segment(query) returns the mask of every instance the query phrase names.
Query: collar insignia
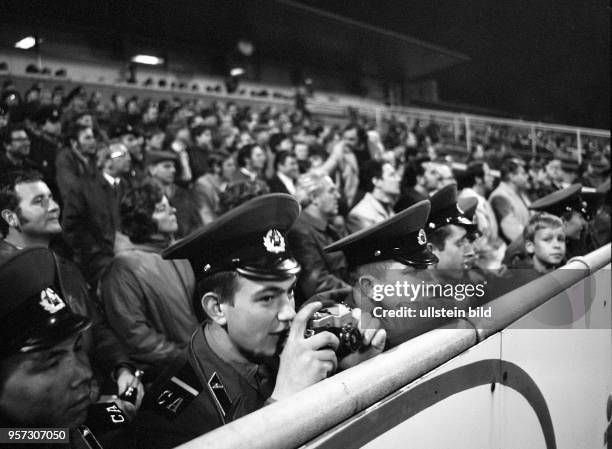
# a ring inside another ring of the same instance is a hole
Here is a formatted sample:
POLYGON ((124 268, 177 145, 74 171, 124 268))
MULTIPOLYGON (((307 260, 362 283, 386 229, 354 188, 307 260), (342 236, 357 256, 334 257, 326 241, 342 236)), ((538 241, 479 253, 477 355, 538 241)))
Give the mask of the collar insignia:
POLYGON ((263 243, 265 248, 268 252, 276 254, 285 252, 285 242, 283 237, 281 233, 276 229, 270 229, 266 234, 263 239, 263 243))

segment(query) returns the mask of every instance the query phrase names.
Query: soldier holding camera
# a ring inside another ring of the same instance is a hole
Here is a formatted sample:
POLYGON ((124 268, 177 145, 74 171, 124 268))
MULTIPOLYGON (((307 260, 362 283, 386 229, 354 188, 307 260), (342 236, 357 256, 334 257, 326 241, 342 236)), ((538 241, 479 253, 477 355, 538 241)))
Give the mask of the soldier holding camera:
MULTIPOLYGON (((321 302, 310 303, 296 314, 292 292, 300 266, 291 256, 285 243, 285 234, 295 221, 299 212, 299 205, 290 195, 272 194, 256 198, 232 210, 214 222, 173 245, 164 252, 164 258, 190 259, 198 280, 194 304, 195 313, 205 322, 192 336, 187 352, 149 390, 126 447, 162 448, 175 446, 260 408, 268 403, 285 398, 331 375, 339 369, 346 368, 378 354, 385 348, 386 332, 380 329, 370 329, 360 333, 358 339, 351 330, 351 320, 331 320, 332 325, 340 323, 342 330, 332 329, 335 333, 313 329, 311 317, 322 308, 321 302), (353 352, 356 340, 361 340, 358 351, 353 352), (337 356, 349 352, 347 358, 337 356)), ((325 327, 327 311, 317 315, 320 326, 325 327)))

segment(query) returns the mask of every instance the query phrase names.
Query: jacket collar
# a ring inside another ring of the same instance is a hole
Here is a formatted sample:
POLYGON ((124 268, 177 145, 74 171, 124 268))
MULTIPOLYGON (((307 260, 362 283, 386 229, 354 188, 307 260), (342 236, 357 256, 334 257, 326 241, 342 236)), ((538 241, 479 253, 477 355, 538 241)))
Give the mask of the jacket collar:
POLYGON ((315 217, 304 210, 300 215, 300 219, 311 225, 320 231, 325 231, 327 227, 328 223, 325 221, 316 217, 315 217))

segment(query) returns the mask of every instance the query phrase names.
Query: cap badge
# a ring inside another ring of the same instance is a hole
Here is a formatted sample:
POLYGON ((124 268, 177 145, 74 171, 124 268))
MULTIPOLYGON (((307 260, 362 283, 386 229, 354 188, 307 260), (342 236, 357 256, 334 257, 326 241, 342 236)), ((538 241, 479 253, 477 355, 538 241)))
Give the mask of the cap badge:
POLYGON ((41 299, 39 304, 49 313, 53 314, 64 308, 65 304, 59 296, 51 288, 47 288, 42 290, 40 294, 41 299))
POLYGON ((420 246, 424 245, 427 243, 427 239, 425 231, 422 229, 420 229, 417 236, 417 241, 420 246))
POLYGON ((266 234, 263 239, 263 243, 265 248, 268 252, 277 254, 280 253, 285 252, 285 242, 283 237, 281 233, 276 229, 270 229, 266 234))

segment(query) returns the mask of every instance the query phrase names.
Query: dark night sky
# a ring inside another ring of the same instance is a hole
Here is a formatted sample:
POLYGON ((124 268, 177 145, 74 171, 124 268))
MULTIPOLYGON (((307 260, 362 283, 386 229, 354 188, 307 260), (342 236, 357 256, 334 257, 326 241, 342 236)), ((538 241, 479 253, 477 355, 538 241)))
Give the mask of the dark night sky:
POLYGON ((475 105, 504 111, 527 118, 538 118, 544 121, 609 129, 610 61, 609 6, 601 0, 571 0, 555 1, 529 0, 438 0, 428 1, 396 0, 328 0, 324 1, 300 0, 301 3, 424 40, 468 55, 472 61, 437 74, 441 100, 475 105))
MULTIPOLYGON (((298 0, 294 1, 376 26, 394 31, 462 53, 472 60, 437 74, 441 101, 468 104, 506 112, 510 115, 527 119, 609 129, 610 65, 610 6, 602 0, 298 0)), ((231 26, 241 31, 241 14, 247 14, 244 0, 183 0, 105 0, 83 0, 78 3, 68 0, 59 0, 49 3, 26 0, 2 0, 0 10, 0 23, 3 15, 10 21, 19 20, 28 24, 52 17, 122 33, 134 30, 151 34, 157 39, 170 41, 174 38, 197 39, 217 25, 221 33, 231 35, 231 26), (210 9, 225 9, 231 20, 199 21, 193 17, 211 18, 216 15, 210 9), (8 5, 8 13, 3 14, 2 8, 8 5)), ((274 2, 251 0, 250 7, 274 7, 274 2)), ((274 10, 263 9, 262 15, 274 14, 274 10)))

